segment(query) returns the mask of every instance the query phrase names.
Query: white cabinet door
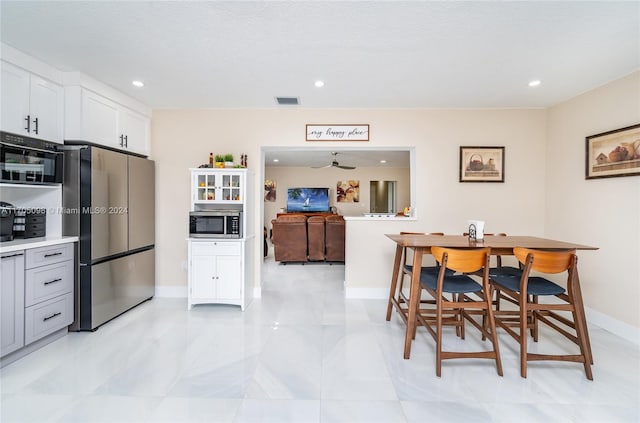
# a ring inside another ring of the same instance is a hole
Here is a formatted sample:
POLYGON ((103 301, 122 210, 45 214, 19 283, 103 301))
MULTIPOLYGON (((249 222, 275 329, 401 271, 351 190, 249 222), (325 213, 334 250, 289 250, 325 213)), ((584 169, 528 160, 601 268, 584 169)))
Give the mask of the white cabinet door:
POLYGON ((61 143, 63 139, 63 123, 64 91, 62 86, 46 80, 2 61, 1 95, 2 99, 1 108, 1 124, 4 131, 61 143))
POLYGON ((117 104, 99 95, 87 90, 83 90, 82 99, 82 131, 83 137, 88 141, 116 148, 122 148, 118 143, 118 108, 117 104))
POLYGON ((63 141, 63 124, 64 92, 63 87, 33 75, 31 76, 30 93, 31 136, 62 143, 63 141))
POLYGON ((0 357, 20 349, 24 344, 24 256, 21 251, 20 253, 9 253, 0 260, 1 273, 0 294, 0 357))
POLYGON ((211 303, 221 303, 242 305, 242 243, 225 241, 190 241, 189 296, 188 304, 190 309, 192 304, 211 303))
POLYGON ((9 64, 5 62, 1 62, 1 117, 0 122, 2 130, 22 135, 31 135, 27 130, 27 121, 29 114, 29 105, 30 73, 9 64))
POLYGON ((148 133, 149 119, 138 113, 127 108, 121 108, 119 112, 119 132, 118 137, 124 137, 124 149, 141 154, 148 154, 148 148, 147 144, 148 138, 148 133))
POLYGON ((216 269, 215 257, 204 255, 193 255, 191 258, 191 269, 192 273, 191 278, 192 282, 190 296, 195 299, 211 299, 216 298, 216 282, 215 277, 216 269))
POLYGON ((221 299, 239 299, 241 296, 241 284, 242 280, 241 267, 241 259, 239 255, 237 256, 218 256, 216 260, 217 274, 217 287, 216 298, 221 299))

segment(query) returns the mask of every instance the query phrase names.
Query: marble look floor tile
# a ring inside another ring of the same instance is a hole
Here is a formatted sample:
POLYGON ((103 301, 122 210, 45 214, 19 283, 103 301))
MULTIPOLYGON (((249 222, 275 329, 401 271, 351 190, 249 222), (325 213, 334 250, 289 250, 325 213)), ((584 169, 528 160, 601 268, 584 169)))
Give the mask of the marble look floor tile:
POLYGON ((296 326, 279 325, 272 327, 273 332, 268 342, 264 347, 259 357, 258 365, 247 392, 247 398, 300 399, 320 399, 320 385, 322 370, 322 326, 310 326, 306 327, 296 326))
POLYGON ((103 422, 145 422, 158 406, 160 402, 160 398, 156 398, 125 396, 118 396, 93 395, 81 398, 74 404, 72 408, 57 421, 62 422, 76 422, 80 423, 103 422))
POLYGON ((462 423, 471 422, 492 422, 491 413, 487 412, 481 403, 465 403, 458 402, 456 397, 452 396, 451 401, 420 402, 418 401, 402 401, 402 408, 407 418, 407 422, 412 423, 441 422, 458 422, 462 423))
POLYGON ((365 399, 396 400, 397 396, 382 353, 379 348, 374 331, 369 326, 325 326, 323 335, 324 351, 322 383, 322 399, 341 399, 360 400, 365 399))
POLYGON ((40 395, 3 394, 1 398, 0 417, 0 421, 4 423, 37 422, 55 421, 59 419, 72 408, 73 404, 78 400, 74 395, 56 395, 52 394, 40 395))
POLYGON ((283 423, 291 422, 302 423, 311 423, 320 421, 320 400, 273 400, 245 399, 241 405, 233 422, 244 423, 262 422, 283 423))
POLYGON ((242 402, 240 399, 222 399, 200 398, 186 398, 168 397, 161 400, 157 407, 152 411, 148 419, 149 422, 213 422, 211 423, 233 422, 239 408, 242 402))
POLYGON ((369 400, 353 401, 323 400, 321 406, 321 421, 324 423, 337 422, 348 423, 372 423, 376 422, 385 423, 406 422, 407 420, 399 401, 391 401, 369 400))
MULTIPOLYGON (((180 422, 200 421, 277 422, 402 422, 469 421, 522 422, 640 422, 640 347, 592 325, 589 329, 594 353, 594 381, 587 381, 581 363, 530 362, 527 379, 520 377, 518 344, 502 331, 498 332, 505 376, 498 377, 493 360, 468 359, 444 361, 441 378, 435 375, 435 344, 424 328, 419 328, 408 360, 403 358, 405 325, 396 312, 386 322, 386 300, 344 299, 344 267, 321 264, 282 266, 265 261, 262 296, 243 312, 237 306, 200 305, 187 312, 186 299, 153 298, 92 332, 72 333, 21 359, 0 369, 0 422, 84 422, 155 421, 180 422)), ((538 343, 530 343, 531 352, 572 352, 577 347, 544 327, 538 343)), ((446 329, 444 347, 464 351, 489 347, 470 326, 466 340, 459 340, 451 328, 446 329)))

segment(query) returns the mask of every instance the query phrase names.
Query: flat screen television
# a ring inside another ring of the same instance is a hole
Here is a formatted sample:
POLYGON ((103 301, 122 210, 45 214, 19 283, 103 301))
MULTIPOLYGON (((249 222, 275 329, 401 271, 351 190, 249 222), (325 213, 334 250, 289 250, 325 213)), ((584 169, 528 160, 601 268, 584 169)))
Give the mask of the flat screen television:
POLYGON ((329 188, 288 188, 287 195, 287 212, 330 212, 329 197, 329 188))

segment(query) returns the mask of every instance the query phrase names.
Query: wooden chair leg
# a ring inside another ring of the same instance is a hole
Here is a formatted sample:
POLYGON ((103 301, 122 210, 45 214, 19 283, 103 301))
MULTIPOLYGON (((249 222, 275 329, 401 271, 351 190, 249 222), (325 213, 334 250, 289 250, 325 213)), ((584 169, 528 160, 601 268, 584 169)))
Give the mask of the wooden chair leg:
MULTIPOLYGON (((496 327, 495 321, 495 317, 491 308, 492 306, 492 296, 487 296, 487 309, 485 314, 487 317, 491 331, 491 339, 495 356, 496 365, 496 369, 499 376, 503 376, 503 371, 501 361, 501 357, 500 353, 496 327)), ((483 322, 483 328, 485 325, 483 322)), ((484 315, 483 318, 484 321, 484 315)))
MULTIPOLYGON (((537 311, 536 313, 535 311, 531 313, 531 335, 533 338, 534 342, 538 342, 538 335, 539 333, 538 328, 539 328, 538 324, 537 311)), ((530 301, 534 304, 538 304, 538 296, 532 296, 532 301, 530 301)))
POLYGON ((579 344, 580 350, 584 360, 584 367, 586 376, 588 380, 593 380, 593 378, 586 339, 586 335, 584 326, 578 312, 576 312, 574 304, 574 309, 572 312, 579 344))
POLYGON ((521 377, 526 378, 527 376, 527 353, 528 349, 527 344, 527 320, 528 322, 527 315, 526 298, 520 309, 520 331, 519 335, 520 347, 521 377))
POLYGON ((441 378, 442 358, 442 300, 441 298, 437 300, 436 311, 436 375, 441 378))

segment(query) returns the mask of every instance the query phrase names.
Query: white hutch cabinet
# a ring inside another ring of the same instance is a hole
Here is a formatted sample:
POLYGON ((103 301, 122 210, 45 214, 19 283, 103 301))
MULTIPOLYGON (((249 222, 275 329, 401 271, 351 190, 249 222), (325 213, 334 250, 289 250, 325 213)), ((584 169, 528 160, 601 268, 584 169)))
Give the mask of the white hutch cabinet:
POLYGON ((200 168, 191 170, 191 201, 190 210, 196 212, 224 210, 242 211, 240 238, 212 238, 190 237, 188 241, 188 309, 197 304, 224 304, 239 305, 242 311, 247 307, 253 296, 253 262, 255 237, 253 223, 251 199, 253 198, 253 173, 245 169, 225 169, 200 168))

